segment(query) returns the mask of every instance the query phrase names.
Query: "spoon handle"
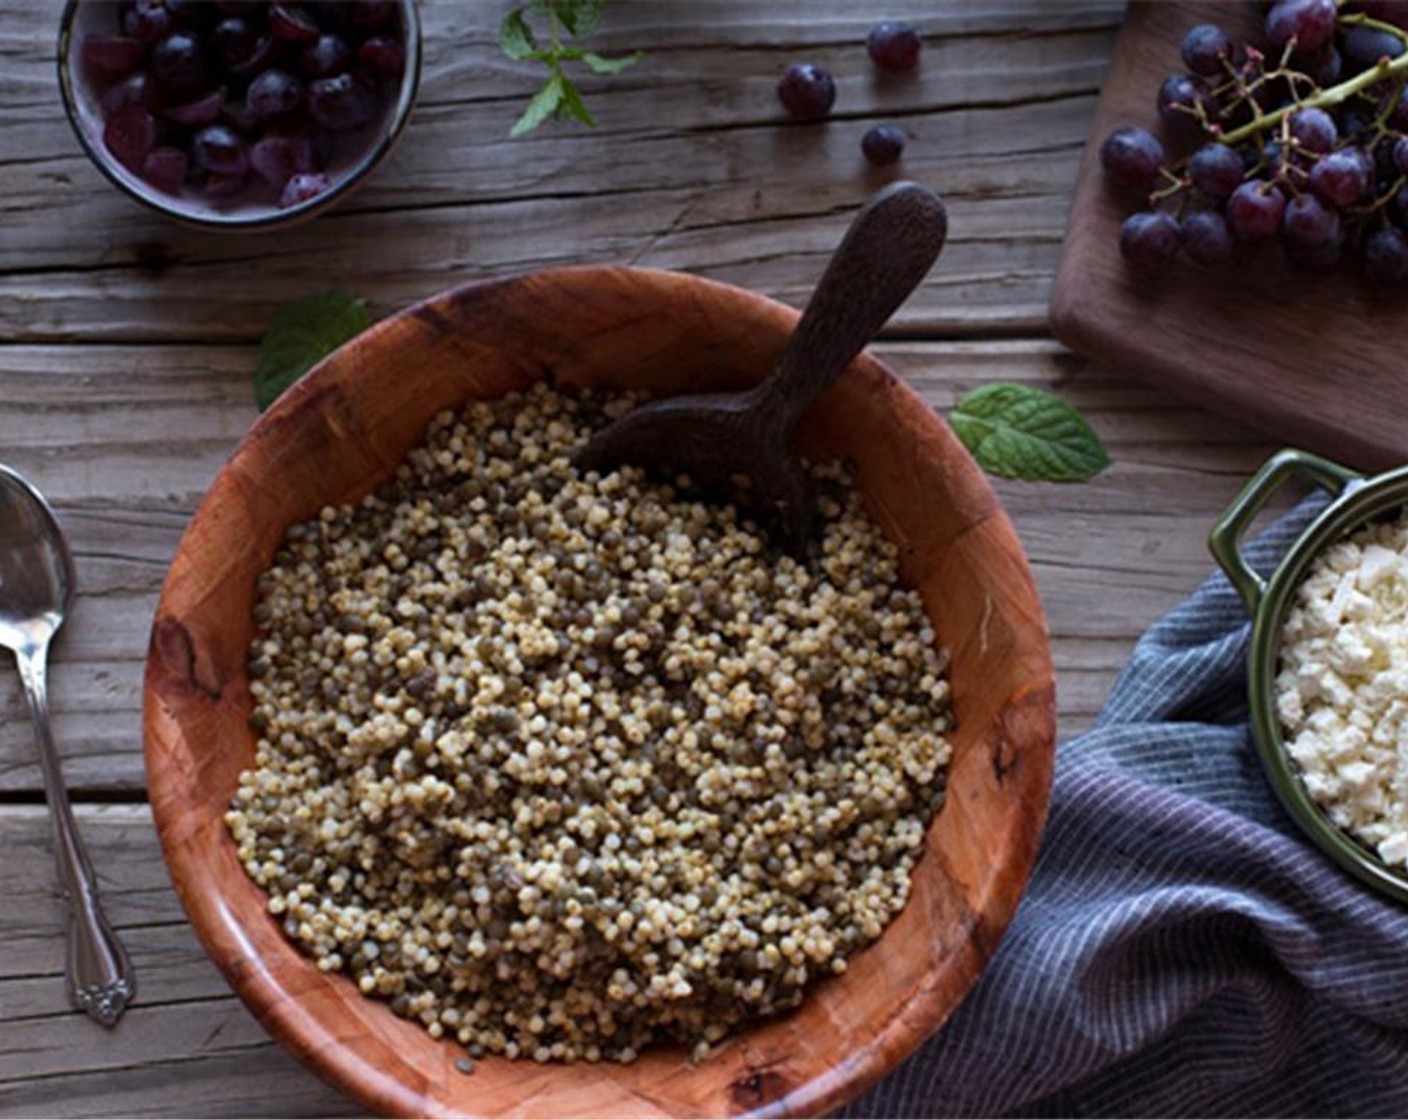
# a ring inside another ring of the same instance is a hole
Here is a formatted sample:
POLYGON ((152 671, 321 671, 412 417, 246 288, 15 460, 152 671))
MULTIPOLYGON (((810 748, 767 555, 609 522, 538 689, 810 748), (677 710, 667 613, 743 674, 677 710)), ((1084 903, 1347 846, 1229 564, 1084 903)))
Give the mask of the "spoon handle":
POLYGON ((108 1028, 114 1025, 135 993, 135 978, 130 959, 101 908, 92 867, 76 827, 51 731, 47 689, 47 642, 16 651, 19 669, 31 712, 54 830, 56 859, 60 883, 69 907, 66 989, 71 1003, 108 1028))
POLYGON ((898 181, 879 191, 857 215, 824 273, 771 378, 759 388, 759 407, 780 423, 784 438, 808 407, 874 337, 926 275, 942 249, 948 229, 945 206, 937 194, 916 182, 898 181))

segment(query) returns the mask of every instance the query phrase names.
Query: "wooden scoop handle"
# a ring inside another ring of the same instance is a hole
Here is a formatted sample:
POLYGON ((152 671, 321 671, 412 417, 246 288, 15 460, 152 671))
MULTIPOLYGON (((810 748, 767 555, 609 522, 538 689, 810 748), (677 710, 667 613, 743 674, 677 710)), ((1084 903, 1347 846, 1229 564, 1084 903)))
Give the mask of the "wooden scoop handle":
POLYGON ((865 347, 927 274, 943 247, 947 230, 946 208, 937 194, 916 182, 899 180, 878 192, 857 215, 827 267, 772 376, 758 389, 758 408, 778 424, 784 440, 803 413, 865 347))

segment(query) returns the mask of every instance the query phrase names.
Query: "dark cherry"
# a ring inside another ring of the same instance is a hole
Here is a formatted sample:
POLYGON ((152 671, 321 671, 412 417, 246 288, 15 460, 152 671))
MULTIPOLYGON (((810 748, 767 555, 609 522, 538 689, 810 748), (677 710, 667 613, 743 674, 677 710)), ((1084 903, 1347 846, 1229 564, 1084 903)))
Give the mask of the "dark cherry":
POLYGON ((1398 229, 1386 228, 1377 231, 1366 239, 1361 248, 1361 260, 1365 275, 1376 283, 1399 283, 1408 277, 1408 240, 1398 229))
POLYGON ((1226 209, 1228 226, 1239 241, 1260 241, 1272 237, 1280 227, 1285 208, 1285 195, 1265 182, 1247 181, 1237 188, 1229 198, 1226 209))
POLYGON ((359 32, 365 35, 371 35, 384 30, 392 29, 396 21, 397 11, 395 3, 385 0, 354 0, 351 6, 350 15, 352 26, 359 32))
POLYGON ((1113 180, 1123 186, 1146 191, 1158 180, 1165 158, 1164 148, 1157 138, 1143 128, 1125 127, 1110 133, 1102 143, 1099 153, 1103 168, 1113 180))
POLYGON ((267 70, 255 77, 249 86, 246 97, 247 106, 259 120, 286 114, 298 108, 303 101, 303 87, 299 80, 288 73, 278 70, 267 70))
POLYGON ((163 0, 136 0, 132 7, 125 11, 122 18, 122 27, 126 34, 145 43, 152 43, 168 34, 172 27, 172 17, 163 0))
POLYGON ((268 68, 274 63, 281 51, 282 42, 269 35, 263 35, 257 42, 251 54, 245 60, 229 65, 230 72, 238 77, 250 77, 268 68))
POLYGON ((827 116, 834 102, 836 92, 834 82, 830 74, 818 67, 810 64, 792 64, 787 70, 776 86, 777 95, 785 110, 793 116, 803 119, 815 120, 827 116))
POLYGON ((1343 70, 1343 58, 1332 42, 1325 44, 1301 63, 1305 71, 1318 86, 1325 87, 1339 83, 1343 70))
POLYGON ((397 76, 404 70, 406 57, 404 46, 397 40, 384 36, 373 36, 365 41, 358 50, 358 59, 373 72, 389 76, 397 76))
POLYGON ((259 120, 253 111, 243 102, 233 102, 227 101, 222 110, 221 115, 222 120, 242 133, 251 133, 259 126, 259 120))
POLYGON ((336 3, 318 2, 315 7, 316 19, 322 31, 339 34, 346 38, 360 37, 352 26, 350 6, 346 3, 336 3))
POLYGON ((1220 79, 1224 77, 1224 65, 1229 62, 1234 64, 1239 61, 1237 48, 1225 31, 1216 25, 1206 23, 1195 26, 1186 32, 1181 44, 1181 54, 1185 64, 1191 72, 1203 77, 1220 79))
POLYGON ((867 37, 867 51, 873 63, 883 69, 895 71, 909 71, 917 67, 922 47, 921 39, 913 27, 901 22, 883 22, 873 28, 867 37))
POLYGON ((1344 207, 1352 206, 1364 196, 1373 181, 1373 165, 1356 152, 1342 147, 1314 164, 1309 182, 1311 189, 1327 206, 1344 207))
POLYGON ((174 26, 191 29, 203 29, 209 26, 220 10, 218 5, 214 5, 205 0, 166 0, 166 6, 174 26))
POLYGON ((84 38, 81 50, 81 57, 84 65, 96 73, 110 78, 128 76, 141 64, 146 52, 146 46, 138 39, 121 36, 107 36, 89 35, 84 38))
POLYGON ((227 176, 243 176, 248 168, 248 149, 244 141, 228 126, 216 124, 205 127, 195 135, 191 147, 193 157, 198 166, 214 175, 227 176))
POLYGON ((193 101, 166 109, 163 115, 183 125, 196 126, 210 124, 219 119, 225 102, 224 91, 217 90, 193 101))
POLYGON ((1185 74, 1175 74, 1167 77, 1160 86, 1156 103, 1159 116, 1172 136, 1185 143, 1195 142, 1202 137, 1204 129, 1197 113, 1200 108, 1205 114, 1213 109, 1211 96, 1205 85, 1197 79, 1185 74))
POLYGON ((316 129, 308 134, 312 148, 314 169, 320 171, 326 170, 332 161, 338 147, 336 134, 320 129, 316 129))
POLYGON ((189 171, 189 158, 185 152, 177 148, 168 146, 153 149, 146 157, 142 165, 141 172, 142 177, 160 189, 173 194, 179 193, 189 171))
POLYGON ((310 44, 316 41, 320 33, 318 25, 307 11, 294 5, 276 3, 270 8, 268 20, 271 33, 277 38, 301 44, 310 44))
POLYGON ((310 112, 315 121, 323 127, 333 131, 343 131, 357 128, 370 122, 377 113, 377 103, 374 92, 345 72, 333 78, 320 79, 310 83, 308 89, 310 112))
POLYGON ((290 178, 280 194, 279 203, 280 208, 287 208, 307 201, 326 191, 330 187, 330 182, 326 175, 318 173, 297 174, 290 178))
POLYGON ((104 143, 111 154, 124 166, 133 171, 138 171, 155 144, 156 126, 153 115, 140 105, 130 104, 120 109, 107 120, 104 130, 104 143))
POLYGON ((1195 211, 1183 221, 1181 243, 1184 250, 1191 259, 1201 264, 1214 264, 1228 259, 1234 251, 1234 240, 1227 223, 1222 214, 1214 210, 1195 211))
POLYGON ((211 32, 211 44, 216 55, 226 66, 236 66, 249 60, 259 43, 259 36, 249 22, 241 17, 232 15, 220 20, 211 32))
POLYGON ((277 197, 280 206, 296 206, 331 189, 335 177, 325 171, 340 134, 373 123, 383 109, 384 77, 393 78, 405 72, 407 57, 399 6, 391 0, 303 3, 244 0, 126 0, 110 5, 115 34, 87 36, 80 46, 80 57, 92 73, 105 123, 103 139, 114 160, 166 193, 195 190, 213 198, 229 198, 258 183, 260 198, 277 197))
POLYGON ((1373 169, 1380 178, 1393 178, 1397 176, 1400 170, 1397 158, 1397 140, 1391 137, 1385 137, 1379 141, 1372 151, 1373 169))
POLYGON ((1194 184, 1209 198, 1219 201, 1226 198, 1242 183, 1244 170, 1243 159, 1236 151, 1219 142, 1212 142, 1196 150, 1188 161, 1188 174, 1194 184))
POLYGON ((250 148, 250 164, 254 171, 276 192, 280 191, 294 175, 312 172, 315 168, 312 144, 307 137, 302 135, 286 136, 271 135, 262 138, 250 148))
POLYGON ((1366 27, 1350 26, 1341 37, 1339 50, 1343 60, 1343 70, 1347 78, 1368 70, 1378 64, 1380 60, 1396 58, 1404 52, 1403 42, 1395 35, 1388 32, 1366 27))
POLYGON ((330 77, 348 69, 352 59, 352 49, 341 36, 329 33, 320 35, 314 43, 303 49, 299 59, 300 71, 304 77, 310 79, 330 77))
POLYGON ((236 173, 226 174, 210 173, 205 180, 203 188, 205 195, 212 197, 228 197, 239 193, 244 187, 248 179, 248 172, 247 170, 236 173))
POLYGON ((906 135, 898 126, 887 124, 882 124, 873 127, 864 134, 861 143, 862 151, 867 161, 876 166, 883 166, 895 163, 901 158, 906 140, 906 135))
POLYGON ((153 100, 149 77, 145 71, 139 71, 111 86, 100 96, 99 103, 105 119, 127 105, 135 104, 150 108, 153 100))
POLYGON ((182 31, 174 33, 158 42, 152 49, 150 64, 152 77, 158 86, 175 95, 193 92, 204 84, 205 72, 200 45, 195 35, 182 31))
POLYGON ((1265 32, 1273 47, 1280 50, 1294 38, 1298 49, 1309 52, 1315 50, 1333 38, 1336 27, 1336 0, 1280 0, 1271 7, 1266 17, 1265 32))
POLYGON ((1166 267, 1176 257, 1181 241, 1182 232, 1177 220, 1167 213, 1154 211, 1144 211, 1130 215, 1123 224, 1120 237, 1120 249, 1125 259, 1138 269, 1155 269, 1166 267))

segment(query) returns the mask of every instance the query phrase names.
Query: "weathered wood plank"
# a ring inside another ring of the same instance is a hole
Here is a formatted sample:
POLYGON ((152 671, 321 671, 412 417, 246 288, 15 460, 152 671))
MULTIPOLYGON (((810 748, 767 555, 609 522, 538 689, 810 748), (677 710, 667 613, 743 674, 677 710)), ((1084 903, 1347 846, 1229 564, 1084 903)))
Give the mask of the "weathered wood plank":
MULTIPOLYGON (((986 154, 1017 155, 1025 144, 1080 143, 1084 135, 1052 137, 1049 123, 1029 115, 1046 104, 1085 124, 1103 73, 1108 29, 1066 32, 1060 37, 935 44, 921 77, 881 82, 872 79, 868 63, 829 62, 840 80, 838 108, 826 124, 800 124, 784 119, 771 89, 786 60, 741 48, 667 54, 669 73, 652 73, 635 88, 624 78, 590 94, 602 120, 594 132, 555 123, 516 141, 505 135, 515 107, 510 101, 435 97, 433 79, 427 79, 412 123, 388 165, 340 208, 341 213, 402 207, 705 186, 744 181, 748 187, 787 182, 801 172, 835 169, 842 183, 863 169, 857 142, 870 117, 901 117, 914 134, 907 166, 938 169, 986 154), (659 118, 662 97, 674 111, 666 129, 659 118), (974 77, 982 71, 991 74, 979 88, 974 77)), ((96 200, 122 199, 91 167, 67 128, 45 128, 31 147, 20 147, 16 120, 0 129, 0 165, 7 168, 6 208, 43 215, 73 213, 96 200)), ((91 231, 75 230, 45 249, 16 229, 7 233, 7 246, 33 248, 36 256, 15 258, 14 264, 59 264, 92 248, 91 231)), ((170 228, 153 215, 151 229, 170 228)), ((813 178, 811 190, 832 183, 813 178)))
MULTIPOLYGON (((280 304, 335 283, 353 285, 384 312, 456 282, 549 264, 603 260, 678 268, 752 287, 800 305, 857 204, 879 183, 858 157, 859 135, 876 119, 897 118, 912 135, 902 172, 935 185, 951 203, 952 239, 939 270, 896 321, 902 335, 989 340, 885 344, 884 355, 942 410, 966 389, 994 378, 1052 387, 1083 408, 1109 445, 1117 465, 1096 483, 1068 488, 999 482, 1042 589, 1053 634, 1063 737, 1087 725, 1142 627, 1189 592, 1211 567, 1202 543, 1208 523, 1270 449, 1233 422, 1214 420, 1021 333, 1040 333, 1076 165, 1123 5, 1114 0, 996 0, 978 5, 891 0, 883 15, 914 21, 926 35, 925 67, 917 80, 879 80, 860 46, 877 13, 844 0, 617 1, 594 44, 606 52, 646 48, 648 60, 615 80, 585 79, 587 98, 603 124, 594 134, 555 124, 518 143, 504 137, 538 77, 498 55, 495 32, 505 4, 424 3, 428 54, 417 116, 394 156, 362 190, 328 217, 276 237, 230 238, 182 230, 126 202, 82 158, 59 108, 52 56, 60 0, 8 10, 0 26, 0 341, 0 458, 31 474, 57 502, 78 554, 82 596, 55 652, 53 700, 70 783, 86 799, 142 789, 138 710, 147 626, 167 563, 192 508, 254 415, 249 384, 253 341, 280 304), (822 127, 782 122, 771 87, 790 60, 827 65, 839 82, 836 116, 822 127)), ((121 1030, 107 1033, 62 1007, 62 911, 54 897, 47 819, 39 805, 0 804, 0 849, 6 852, 6 900, 0 924, 0 1116, 347 1114, 351 1108, 268 1040, 205 958, 171 891, 145 805, 79 805, 114 917, 137 957, 142 990, 121 1030)), ((15 674, 0 667, 0 794, 29 799, 41 788, 15 674)))
MULTIPOLYGON (((253 415, 249 377, 254 351, 243 346, 92 346, 11 346, 0 349, 0 445, 8 463, 29 474, 56 501, 77 553, 81 596, 55 650, 53 697, 56 729, 71 783, 78 791, 138 790, 143 784, 139 722, 141 675, 151 611, 186 519, 253 415)), ((1050 342, 1013 341, 974 343, 885 343, 879 351, 941 411, 967 389, 991 380, 1017 381, 1056 389, 1083 409, 1108 442, 1117 464, 1093 484, 1066 487, 1005 482, 997 485, 1030 554, 1044 597, 1055 642, 1063 735, 1087 726, 1140 630, 1194 588, 1211 567, 1203 542, 1209 523, 1269 450, 1233 422, 1208 418, 1151 390, 1096 369, 1050 342)), ((37 791, 41 786, 15 674, 0 670, 0 791, 37 791)))
POLYGON ((494 43, 494 5, 428 5, 427 65, 421 105, 397 152, 361 192, 328 217, 276 236, 222 236, 182 229, 124 199, 86 162, 60 113, 51 60, 53 21, 31 11, 6 40, 14 71, 1 84, 0 161, 7 181, 0 203, 0 335, 26 340, 127 339, 249 340, 279 304, 309 291, 309 274, 357 278, 361 291, 392 304, 406 303, 459 279, 568 261, 630 261, 717 275, 799 303, 854 209, 880 181, 859 156, 859 136, 878 117, 900 117, 913 136, 902 172, 936 185, 952 204, 952 241, 941 268, 896 320, 906 330, 966 335, 1040 328, 1070 189, 1120 8, 1110 4, 1013 4, 967 13, 901 4, 931 36, 921 74, 909 80, 878 80, 861 46, 872 17, 837 4, 809 5, 797 38, 740 5, 624 4, 610 12, 603 43, 645 47, 649 60, 617 81, 587 83, 602 125, 596 133, 555 124, 523 140, 508 141, 505 130, 532 87, 530 73, 501 59, 494 43), (835 119, 823 126, 783 121, 771 87, 797 51, 835 71, 840 87, 835 119), (387 211, 395 212, 396 238, 386 238, 387 211))
MULTIPOLYGON (((766 6, 742 0, 696 0, 680 4, 662 0, 617 0, 594 35, 590 46, 607 53, 645 49, 647 58, 630 72, 609 81, 583 75, 583 89, 594 100, 614 89, 637 88, 672 77, 691 87, 704 75, 722 75, 731 85, 748 79, 730 60, 747 52, 770 53, 778 70, 798 53, 835 69, 843 106, 871 95, 872 71, 853 55, 878 17, 873 10, 841 0, 781 0, 766 6), (692 51, 707 62, 703 70, 685 57, 692 51)), ((923 0, 893 0, 885 5, 883 18, 904 19, 921 31, 929 48, 925 63, 933 78, 956 45, 960 64, 948 74, 1000 99, 1003 91, 995 81, 971 82, 970 49, 973 42, 1018 42, 1090 32, 1109 33, 1121 22, 1124 5, 1117 0, 1063 0, 1058 5, 1037 0, 936 4, 923 0)), ((504 103, 503 133, 541 80, 541 67, 509 62, 498 50, 498 25, 509 4, 466 4, 453 0, 426 0, 420 6, 425 49, 420 106, 493 100, 504 103)), ((36 128, 35 133, 13 133, 30 144, 4 149, 2 158, 46 158, 68 150, 67 144, 44 147, 53 89, 53 64, 61 0, 14 6, 0 30, 0 102, 11 128, 36 128)), ((714 96, 690 102, 708 124, 738 120, 738 105, 714 96)), ((772 111, 772 101, 749 97, 742 103, 772 111)))
MULTIPOLYGON (((84 805, 77 808, 101 887, 110 897, 109 916, 118 927, 171 923, 182 916, 160 857, 148 807, 144 805, 84 805)), ((57 937, 62 928, 62 914, 56 894, 47 815, 42 806, 4 805, 0 807, 0 850, 5 851, 5 907, 0 909, 0 936, 7 949, 57 937)), ((11 977, 44 970, 29 958, 0 954, 0 976, 11 977)))
POLYGON ((62 984, 64 912, 55 895, 47 816, 39 806, 0 806, 0 849, 6 853, 6 903, 0 914, 0 1056, 0 1116, 168 1115, 172 1116, 345 1115, 355 1110, 274 1044, 229 990, 198 944, 169 883, 146 805, 80 806, 77 814, 101 881, 108 912, 123 934, 138 971, 138 994, 118 1030, 107 1031, 66 1007, 62 984))
POLYGON ((141 1061, 132 1065, 29 1079, 0 1087, 0 1117, 228 1117, 282 1116, 293 1117, 343 1117, 363 1115, 354 1104, 318 1080, 271 1040, 193 1057, 141 1061))

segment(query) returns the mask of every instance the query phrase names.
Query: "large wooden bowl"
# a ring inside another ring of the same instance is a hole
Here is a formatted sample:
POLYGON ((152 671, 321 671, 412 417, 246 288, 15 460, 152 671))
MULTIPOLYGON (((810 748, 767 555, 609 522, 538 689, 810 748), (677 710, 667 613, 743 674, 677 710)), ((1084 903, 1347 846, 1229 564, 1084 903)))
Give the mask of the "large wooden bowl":
POLYGON ((462 287, 392 317, 330 356, 258 421, 214 483, 180 544, 155 617, 145 683, 146 762, 153 812, 176 889, 203 943, 234 988, 275 1037, 331 1083, 370 1108, 387 1114, 484 1116, 814 1114, 836 1107, 884 1075, 948 1018, 987 962, 1016 907, 1036 852, 1048 798, 1055 732, 1053 679, 1042 608, 1016 535, 983 475, 932 410, 878 361, 863 354, 802 423, 807 448, 854 460, 870 511, 902 549, 905 578, 921 591, 941 642, 952 653, 951 680, 958 724, 947 802, 929 830, 909 903, 879 941, 856 956, 846 975, 820 983, 796 1012, 741 1033, 697 1066, 675 1047, 650 1050, 634 1064, 539 1065, 488 1058, 468 1077, 453 1068, 461 1052, 361 995, 341 976, 322 974, 286 940, 239 863, 221 817, 254 750, 245 664, 255 584, 290 523, 372 490, 420 440, 434 412, 550 379, 560 384, 643 387, 669 393, 743 387, 766 375, 796 319, 796 312, 748 292, 682 275, 634 269, 573 268, 462 287))

